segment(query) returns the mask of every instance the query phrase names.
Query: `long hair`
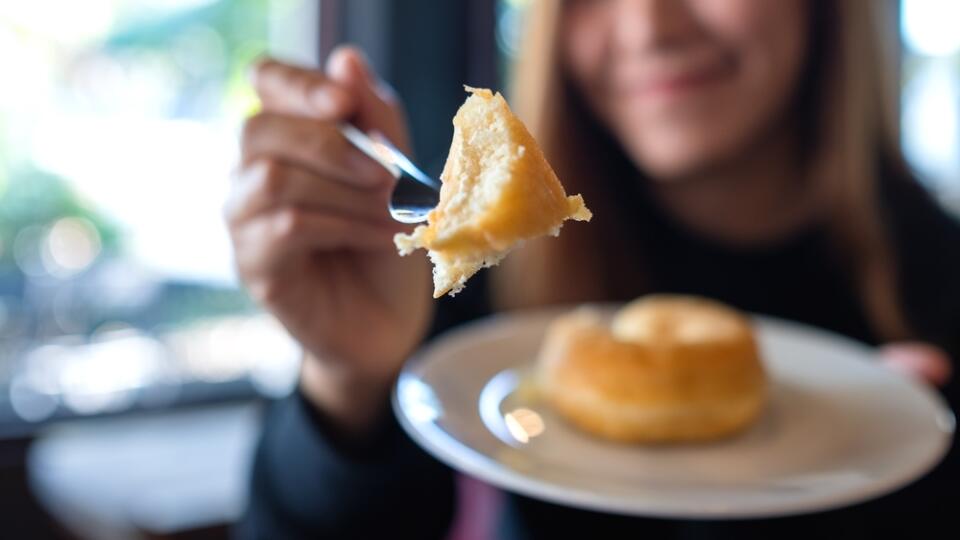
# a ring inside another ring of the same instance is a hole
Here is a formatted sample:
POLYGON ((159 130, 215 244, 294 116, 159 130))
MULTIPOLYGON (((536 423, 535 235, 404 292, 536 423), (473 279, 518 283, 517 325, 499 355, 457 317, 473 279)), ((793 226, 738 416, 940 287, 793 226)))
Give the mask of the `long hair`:
MULTIPOLYGON (((793 107, 806 122, 799 133, 809 170, 805 174, 821 205, 836 258, 857 284, 859 296, 876 334, 888 339, 904 338, 909 334, 897 292, 895 258, 882 218, 878 187, 881 176, 909 178, 899 147, 895 48, 889 37, 895 30, 887 15, 888 3, 871 0, 811 1, 811 33, 805 71, 793 107)), ((596 300, 622 300, 654 287, 644 269, 655 267, 656 261, 644 261, 642 251, 623 244, 623 227, 629 218, 617 201, 617 184, 609 179, 626 178, 633 182, 639 174, 606 130, 589 113, 561 67, 558 38, 562 22, 564 1, 538 0, 531 5, 521 49, 512 74, 511 98, 515 109, 528 126, 569 192, 582 193, 596 216, 589 226, 567 226, 560 238, 531 242, 505 261, 492 275, 494 303, 504 309, 596 300), (617 253, 616 260, 595 255, 617 253)))

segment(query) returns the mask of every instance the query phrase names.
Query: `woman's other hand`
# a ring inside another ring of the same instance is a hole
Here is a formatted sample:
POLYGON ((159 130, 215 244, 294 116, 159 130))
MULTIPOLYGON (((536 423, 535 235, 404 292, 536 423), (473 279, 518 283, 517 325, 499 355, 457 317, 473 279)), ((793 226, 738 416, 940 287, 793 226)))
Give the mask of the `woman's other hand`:
POLYGON ((948 355, 941 349, 933 345, 921 342, 897 342, 881 347, 880 351, 882 362, 888 368, 937 387, 942 387, 949 381, 952 375, 952 364, 948 355))

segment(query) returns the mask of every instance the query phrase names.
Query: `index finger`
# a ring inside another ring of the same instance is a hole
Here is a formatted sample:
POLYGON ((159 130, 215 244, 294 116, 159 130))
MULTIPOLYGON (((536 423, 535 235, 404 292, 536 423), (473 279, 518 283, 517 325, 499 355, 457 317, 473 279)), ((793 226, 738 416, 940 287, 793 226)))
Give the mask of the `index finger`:
POLYGON ((293 66, 270 58, 266 58, 256 63, 251 71, 251 81, 261 101, 264 111, 298 115, 324 120, 345 120, 355 112, 356 103, 351 94, 339 84, 317 70, 293 66))

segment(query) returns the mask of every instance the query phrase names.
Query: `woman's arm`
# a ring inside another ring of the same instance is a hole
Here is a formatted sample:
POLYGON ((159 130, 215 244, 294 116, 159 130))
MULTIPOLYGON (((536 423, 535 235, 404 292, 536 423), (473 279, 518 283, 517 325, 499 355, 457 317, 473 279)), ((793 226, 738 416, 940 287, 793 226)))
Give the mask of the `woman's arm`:
POLYGON ((238 537, 247 539, 300 538, 403 538, 442 539, 449 526, 456 501, 452 472, 418 448, 405 436, 387 409, 370 436, 359 444, 338 444, 333 430, 301 394, 297 393, 272 405, 267 415, 265 429, 256 454, 248 510, 238 529, 238 537))
MULTIPOLYGON (((456 502, 452 471, 429 456, 412 442, 402 431, 385 401, 379 403, 376 424, 361 438, 330 423, 301 391, 271 406, 265 421, 265 427, 255 458, 250 501, 246 516, 238 528, 239 538, 381 538, 392 537, 425 539, 442 538, 450 525, 456 502)), ((479 274, 470 286, 455 298, 446 297, 438 301, 430 332, 430 337, 489 313, 486 274, 479 274)))
POLYGON ((455 504, 451 472, 419 449, 402 433, 388 408, 389 391, 401 365, 428 333, 431 319, 441 322, 449 318, 435 313, 429 290, 429 269, 425 258, 399 258, 392 243, 393 233, 407 229, 390 218, 386 208, 394 180, 382 167, 352 147, 336 129, 341 121, 382 133, 400 147, 409 149, 406 126, 397 100, 368 67, 360 51, 342 48, 332 54, 324 72, 267 61, 259 64, 252 77, 264 109, 245 124, 239 170, 226 210, 238 271, 253 296, 277 317, 306 350, 298 392, 270 407, 255 459, 249 510, 237 532, 245 538, 376 538, 383 537, 440 538, 446 530, 455 504))

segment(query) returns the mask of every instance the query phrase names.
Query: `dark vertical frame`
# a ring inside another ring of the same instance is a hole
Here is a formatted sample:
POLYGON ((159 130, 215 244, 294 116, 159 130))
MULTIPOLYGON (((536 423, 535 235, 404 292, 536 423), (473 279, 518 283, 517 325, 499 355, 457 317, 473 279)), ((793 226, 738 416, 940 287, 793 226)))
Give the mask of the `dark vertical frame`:
POLYGON ((343 0, 316 0, 319 2, 318 17, 317 23, 320 29, 317 34, 318 40, 318 58, 322 63, 339 41, 341 33, 340 25, 343 0))
POLYGON ((494 32, 496 0, 320 0, 319 50, 321 62, 338 43, 352 43, 364 49, 379 74, 394 87, 406 106, 417 159, 430 172, 437 174, 445 158, 452 130, 450 120, 465 96, 462 84, 499 88, 496 66, 496 50, 494 32))

